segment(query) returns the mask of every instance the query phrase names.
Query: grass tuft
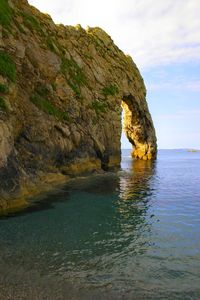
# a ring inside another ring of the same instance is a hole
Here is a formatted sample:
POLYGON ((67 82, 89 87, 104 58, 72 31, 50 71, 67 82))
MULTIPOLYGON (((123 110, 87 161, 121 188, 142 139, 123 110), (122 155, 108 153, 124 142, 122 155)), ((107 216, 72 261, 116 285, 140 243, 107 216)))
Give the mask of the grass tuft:
MULTIPOLYGON (((48 99, 49 98, 45 98, 41 95, 36 92, 30 97, 31 102, 39 109, 48 114, 53 116, 60 121, 67 121, 69 118, 67 112, 63 112, 61 111, 52 104, 48 99)), ((43 94, 43 93, 44 92, 40 93, 43 94)))
POLYGON ((23 12, 22 15, 24 20, 24 24, 32 31, 37 31, 40 35, 44 35, 40 22, 33 16, 23 12))
POLYGON ((103 102, 100 102, 96 100, 95 99, 92 103, 92 109, 96 110, 95 111, 97 116, 99 116, 105 113, 106 113, 108 105, 107 107, 107 103, 103 102))
POLYGON ((10 27, 12 19, 12 10, 9 5, 7 0, 0 0, 0 24, 7 29, 10 29, 10 27))
POLYGON ((52 82, 54 83, 51 83, 51 85, 54 91, 56 91, 57 87, 57 86, 56 82, 52 82))
POLYGON ((55 45, 54 44, 52 39, 48 36, 46 39, 46 42, 47 46, 49 49, 50 50, 55 53, 56 53, 55 45))
POLYGON ((104 96, 112 95, 113 96, 119 93, 119 90, 117 86, 115 85, 109 85, 111 86, 104 87, 102 91, 104 96))
POLYGON ((1 75, 8 78, 9 79, 14 82, 16 81, 16 68, 15 64, 9 54, 5 53, 7 52, 0 51, 0 75, 1 75))
POLYGON ((35 89, 35 91, 39 96, 44 97, 48 97, 50 93, 50 92, 47 86, 43 84, 39 84, 35 89))
POLYGON ((4 94, 8 92, 8 86, 0 83, 0 93, 4 93, 4 94))
POLYGON ((81 97, 80 86, 86 83, 86 79, 85 75, 82 70, 78 65, 73 59, 70 60, 63 57, 61 67, 61 72, 64 74, 67 81, 70 86, 75 93, 78 97, 81 97))
POLYGON ((8 112, 8 109, 5 101, 4 98, 0 97, 0 110, 4 112, 8 112))

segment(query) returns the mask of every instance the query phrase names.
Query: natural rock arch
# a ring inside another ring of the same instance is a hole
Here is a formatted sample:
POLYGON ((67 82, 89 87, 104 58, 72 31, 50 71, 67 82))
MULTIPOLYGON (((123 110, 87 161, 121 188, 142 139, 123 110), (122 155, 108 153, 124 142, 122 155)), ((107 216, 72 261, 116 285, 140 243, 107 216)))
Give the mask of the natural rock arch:
POLYGON ((133 156, 144 160, 156 158, 156 138, 153 124, 146 101, 146 90, 143 80, 137 67, 130 56, 125 55, 114 43, 109 35, 98 27, 84 29, 79 25, 75 27, 54 24, 50 16, 43 14, 33 7, 25 0, 11 0, 5 3, 10 15, 7 25, 0 26, 1 45, 0 54, 0 61, 4 68, 0 70, 0 207, 7 208, 22 205, 28 196, 61 182, 65 182, 70 176, 101 169, 107 170, 111 167, 119 167, 121 157, 121 103, 125 112, 125 119, 124 126, 126 134, 133 147, 133 156))

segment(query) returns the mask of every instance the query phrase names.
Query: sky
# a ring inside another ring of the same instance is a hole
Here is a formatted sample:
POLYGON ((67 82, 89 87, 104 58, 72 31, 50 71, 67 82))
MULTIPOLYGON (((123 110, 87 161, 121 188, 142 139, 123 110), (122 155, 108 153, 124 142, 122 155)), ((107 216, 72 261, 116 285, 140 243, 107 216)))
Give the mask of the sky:
MULTIPOLYGON (((127 54, 131 55, 138 67, 144 80, 147 90, 147 100, 150 112, 153 119, 158 141, 158 148, 162 149, 183 148, 191 148, 200 149, 200 19, 199 15, 200 9, 200 0, 103 0, 99 1, 95 0, 58 0, 54 1, 44 0, 28 0, 28 2, 44 12, 49 13, 56 23, 62 23, 66 25, 73 25, 80 24, 85 28, 89 26, 93 27, 97 26, 103 28, 112 38, 119 48, 127 54)), ((122 137, 122 148, 132 148, 123 134, 122 137)))

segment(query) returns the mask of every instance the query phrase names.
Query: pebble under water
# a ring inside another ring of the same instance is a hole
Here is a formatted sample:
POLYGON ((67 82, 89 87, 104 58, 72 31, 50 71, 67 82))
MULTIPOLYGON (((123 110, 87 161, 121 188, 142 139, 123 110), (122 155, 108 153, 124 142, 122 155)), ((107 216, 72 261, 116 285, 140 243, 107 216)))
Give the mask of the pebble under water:
POLYGON ((0 218, 0 299, 46 299, 50 300, 91 299, 131 299, 200 299, 200 152, 188 152, 184 150, 160 150, 156 162, 133 160, 130 156, 130 150, 123 150, 121 171, 98 174, 72 180, 63 188, 45 196, 29 208, 19 213, 0 218))

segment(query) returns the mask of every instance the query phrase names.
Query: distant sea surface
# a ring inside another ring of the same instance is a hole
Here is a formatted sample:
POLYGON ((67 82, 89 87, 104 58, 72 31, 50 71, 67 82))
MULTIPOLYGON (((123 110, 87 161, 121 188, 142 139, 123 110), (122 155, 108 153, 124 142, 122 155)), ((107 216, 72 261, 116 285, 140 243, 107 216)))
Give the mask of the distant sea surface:
POLYGON ((75 299, 93 300, 105 299, 133 300, 148 299, 200 299, 200 152, 188 152, 184 150, 160 150, 156 162, 133 160, 130 155, 130 150, 123 150, 121 170, 104 174, 97 174, 72 180, 63 188, 45 196, 32 207, 18 214, 5 217, 0 219, 0 300, 36 299, 65 300, 75 299))

